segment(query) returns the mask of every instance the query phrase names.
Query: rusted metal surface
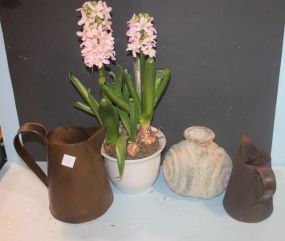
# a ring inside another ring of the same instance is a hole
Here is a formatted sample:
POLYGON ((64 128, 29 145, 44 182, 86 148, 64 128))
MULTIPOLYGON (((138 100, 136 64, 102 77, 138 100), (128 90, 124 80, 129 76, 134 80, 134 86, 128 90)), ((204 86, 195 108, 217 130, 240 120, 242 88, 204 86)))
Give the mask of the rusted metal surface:
POLYGON ((95 128, 67 127, 60 127, 50 131, 40 124, 36 123, 25 123, 20 128, 14 140, 14 145, 17 152, 22 159, 49 189, 49 198, 50 202, 49 207, 51 212, 54 217, 60 220, 72 223, 78 223, 88 221, 96 218, 102 215, 111 205, 113 200, 113 195, 108 178, 106 174, 102 157, 100 153, 101 146, 104 139, 105 129, 95 128), (48 162, 48 177, 42 170, 20 141, 20 135, 23 136, 29 134, 37 135, 45 146, 47 150, 48 162), (66 155, 73 157, 73 162, 71 166, 66 166, 63 161, 66 155))
POLYGON ((259 222, 269 217, 273 211, 273 196, 276 190, 276 181, 274 173, 271 168, 271 159, 269 155, 255 146, 245 134, 242 137, 240 146, 238 151, 229 182, 223 202, 225 209, 230 216, 240 221, 247 222, 259 222))

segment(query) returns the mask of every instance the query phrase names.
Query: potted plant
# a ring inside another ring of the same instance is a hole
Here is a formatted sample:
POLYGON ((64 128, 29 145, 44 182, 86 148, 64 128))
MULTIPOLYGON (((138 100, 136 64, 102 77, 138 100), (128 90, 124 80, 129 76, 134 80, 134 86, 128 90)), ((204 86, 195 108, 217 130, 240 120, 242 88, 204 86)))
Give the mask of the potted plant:
POLYGON ((76 101, 73 106, 96 117, 99 123, 106 128, 106 138, 102 148, 102 154, 105 159, 105 165, 113 184, 123 191, 129 193, 137 193, 147 190, 154 182, 158 176, 160 164, 160 154, 165 146, 165 137, 161 131, 151 126, 155 108, 166 88, 170 78, 170 72, 169 68, 161 69, 156 69, 155 51, 157 34, 153 24, 153 18, 148 14, 134 14, 128 23, 127 37, 128 43, 127 51, 131 53, 134 61, 134 80, 127 69, 123 69, 120 65, 115 65, 115 72, 107 71, 107 67, 115 58, 113 31, 111 27, 111 8, 103 1, 87 1, 79 10, 82 16, 79 22, 83 29, 76 34, 81 37, 81 51, 86 67, 98 70, 98 83, 102 90, 102 97, 99 101, 92 95, 91 90, 85 87, 73 73, 69 72, 69 78, 85 102, 76 101), (107 82, 107 76, 114 80, 110 83, 107 82))

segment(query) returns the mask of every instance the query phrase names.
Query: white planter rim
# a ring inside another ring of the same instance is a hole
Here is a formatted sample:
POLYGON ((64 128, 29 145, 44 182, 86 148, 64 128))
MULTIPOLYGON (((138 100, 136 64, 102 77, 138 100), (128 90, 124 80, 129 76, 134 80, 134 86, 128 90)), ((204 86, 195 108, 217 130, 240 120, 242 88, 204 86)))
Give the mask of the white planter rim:
MULTIPOLYGON (((162 152, 166 144, 166 139, 164 134, 159 130, 153 127, 151 128, 155 131, 159 131, 156 134, 157 137, 160 145, 160 147, 156 152, 149 156, 147 156, 143 158, 135 159, 131 159, 125 160, 125 162, 132 163, 132 162, 136 163, 138 162, 142 162, 146 160, 150 159, 155 156, 162 152)), ((101 149, 101 154, 106 158, 114 162, 117 162, 117 158, 115 158, 107 154, 103 151, 103 145, 101 149)))

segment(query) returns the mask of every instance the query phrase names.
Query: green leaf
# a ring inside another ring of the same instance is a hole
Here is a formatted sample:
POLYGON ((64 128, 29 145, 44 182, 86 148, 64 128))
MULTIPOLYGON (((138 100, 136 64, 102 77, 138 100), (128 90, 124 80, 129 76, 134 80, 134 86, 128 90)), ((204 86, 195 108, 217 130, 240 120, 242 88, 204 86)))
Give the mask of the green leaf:
POLYGON ((164 69, 157 69, 156 72, 155 87, 155 93, 157 93, 157 90, 160 84, 163 77, 164 69))
POLYGON ((118 97, 113 91, 107 84, 104 84, 100 87, 102 87, 103 93, 106 96, 116 105, 120 108, 128 113, 129 113, 129 108, 128 103, 124 101, 122 97, 118 97))
POLYGON ((122 71, 123 73, 122 68, 120 65, 116 65, 115 74, 115 80, 114 78, 115 82, 116 82, 120 83, 120 87, 122 87, 122 71))
POLYGON ((114 144, 115 144, 117 140, 119 137, 119 126, 117 114, 114 107, 110 101, 108 99, 102 98, 101 102, 100 100, 99 110, 98 108, 99 112, 103 125, 106 127, 106 139, 107 143, 114 144))
POLYGON ((130 135, 130 122, 129 115, 124 111, 119 108, 117 108, 118 114, 120 118, 122 124, 126 130, 129 135, 130 135))
POLYGON ((170 79, 171 73, 170 69, 169 68, 165 68, 167 69, 164 69, 163 73, 163 77, 161 82, 157 89, 155 97, 154 105, 155 107, 158 103, 168 84, 170 79))
POLYGON ((99 114, 99 109, 98 111, 99 105, 99 104, 93 95, 92 95, 90 90, 88 90, 88 95, 90 106, 93 112, 98 120, 99 124, 102 126, 103 124, 101 118, 99 114))
POLYGON ((114 81, 115 79, 115 73, 111 71, 109 71, 109 74, 114 81))
POLYGON ((126 102, 129 98, 129 91, 126 83, 124 80, 123 85, 122 92, 123 98, 126 102))
POLYGON ((79 101, 77 101, 73 103, 73 106, 78 109, 84 112, 93 116, 95 116, 95 115, 92 110, 89 106, 79 101))
POLYGON ((119 120, 118 110, 119 108, 114 106, 112 103, 113 102, 109 102, 112 104, 114 112, 113 117, 115 120, 117 124, 118 130, 119 133, 119 126, 120 122, 119 124, 120 118, 119 120))
MULTIPOLYGON (((95 98, 91 95, 91 93, 90 89, 87 89, 75 75, 71 72, 69 72, 69 78, 72 83, 76 89, 82 97, 84 101, 88 104, 88 107, 91 107, 91 111, 94 113, 91 115, 95 116, 100 124, 101 126, 102 124, 102 122, 99 114, 98 113, 98 107, 99 105, 95 98)), ((74 105, 75 107, 84 111, 90 114, 88 109, 80 103, 81 104, 76 103, 78 104, 74 105)))
POLYGON ((155 90, 156 66, 156 64, 154 59, 150 57, 146 60, 143 73, 142 87, 143 85, 142 91, 142 95, 143 107, 142 114, 140 120, 142 126, 149 126, 153 117, 154 111, 155 90))
POLYGON ((120 136, 117 141, 116 144, 116 153, 117 161, 120 177, 122 177, 124 170, 125 165, 126 151, 128 139, 130 137, 126 136, 120 136))
POLYGON ((133 99, 129 99, 130 113, 130 138, 132 142, 136 142, 137 136, 137 112, 135 103, 133 99))
POLYGON ((119 97, 121 98, 122 96, 121 87, 121 83, 119 82, 113 82, 111 85, 111 89, 114 93, 115 94, 119 97))
POLYGON ((98 101, 97 101, 93 95, 91 93, 91 89, 88 89, 88 97, 89 99, 92 104, 93 106, 94 104, 94 107, 98 109, 99 105, 98 101))
POLYGON ((125 69, 123 73, 125 82, 126 82, 130 96, 134 99, 135 104, 139 115, 140 115, 141 111, 141 103, 137 92, 133 82, 131 78, 131 75, 129 74, 127 69, 125 69))
POLYGON ((76 89, 82 97, 87 104, 89 100, 88 95, 88 91, 87 89, 75 75, 71 72, 69 72, 69 78, 72 83, 76 89))
MULTIPOLYGON (((126 130, 127 130, 128 134, 130 134, 130 122, 128 113, 121 109, 117 107, 116 109, 120 118, 121 121, 126 130)), ((113 82, 111 86, 112 91, 119 97, 122 98, 121 87, 121 83, 117 82, 113 82)))

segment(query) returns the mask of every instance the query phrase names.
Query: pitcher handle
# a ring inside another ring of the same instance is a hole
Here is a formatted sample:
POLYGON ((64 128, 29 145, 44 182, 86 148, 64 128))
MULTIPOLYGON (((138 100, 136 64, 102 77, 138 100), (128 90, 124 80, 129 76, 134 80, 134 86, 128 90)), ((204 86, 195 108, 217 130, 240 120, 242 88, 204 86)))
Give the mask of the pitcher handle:
POLYGON ((261 167, 263 168, 258 168, 256 169, 259 176, 261 180, 262 186, 262 193, 260 199, 261 200, 266 200, 272 197, 276 190, 276 182, 275 175, 271 168, 267 167, 261 167))
POLYGON ((48 178, 47 176, 36 162, 32 156, 30 154, 25 148, 23 144, 21 143, 20 139, 20 135, 23 136, 26 134, 32 134, 37 136, 41 138, 41 140, 46 147, 46 142, 45 137, 47 130, 44 126, 38 123, 24 123, 20 128, 14 139, 14 147, 18 154, 22 159, 28 166, 37 176, 47 187, 48 185, 48 178))

